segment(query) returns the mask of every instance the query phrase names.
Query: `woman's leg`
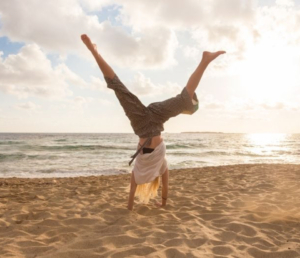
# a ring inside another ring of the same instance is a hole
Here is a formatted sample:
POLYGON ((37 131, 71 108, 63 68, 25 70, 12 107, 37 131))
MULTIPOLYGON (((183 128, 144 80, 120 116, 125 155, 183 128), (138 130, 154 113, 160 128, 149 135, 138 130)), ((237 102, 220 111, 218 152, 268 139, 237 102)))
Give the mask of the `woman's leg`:
POLYGON ((126 114, 130 121, 135 133, 137 134, 140 132, 140 128, 146 126, 144 125, 147 121, 147 109, 139 99, 132 93, 126 87, 115 74, 113 70, 106 62, 101 56, 98 52, 95 44, 93 44, 88 36, 84 34, 81 38, 83 42, 92 53, 107 83, 108 88, 110 88, 114 90, 117 97, 126 114))
POLYGON ((136 191, 137 185, 134 178, 134 174, 132 171, 131 176, 131 183, 129 196, 128 205, 128 207, 126 207, 130 210, 134 209, 133 208, 134 201, 135 191, 136 191))
POLYGON ((225 51, 219 51, 217 52, 204 52, 202 59, 200 63, 194 72, 190 77, 185 88, 183 88, 182 92, 176 96, 160 102, 151 103, 148 107, 157 123, 165 123, 169 118, 174 117, 180 114, 192 114, 196 111, 198 106, 192 102, 193 98, 198 103, 197 95, 194 93, 202 77, 205 70, 211 61, 212 61, 220 55, 225 53, 225 51))
POLYGON ((188 92, 191 99, 192 99, 195 91, 206 69, 210 62, 217 58, 220 55, 226 53, 225 51, 211 52, 204 51, 203 54, 202 59, 200 63, 194 72, 190 77, 187 83, 186 88, 188 92))
POLYGON ((115 74, 112 68, 109 66, 98 52, 97 49, 96 44, 93 44, 90 39, 87 35, 84 34, 80 36, 83 42, 91 52, 93 55, 98 65, 104 76, 105 77, 109 77, 107 78, 113 79, 113 78, 115 74))

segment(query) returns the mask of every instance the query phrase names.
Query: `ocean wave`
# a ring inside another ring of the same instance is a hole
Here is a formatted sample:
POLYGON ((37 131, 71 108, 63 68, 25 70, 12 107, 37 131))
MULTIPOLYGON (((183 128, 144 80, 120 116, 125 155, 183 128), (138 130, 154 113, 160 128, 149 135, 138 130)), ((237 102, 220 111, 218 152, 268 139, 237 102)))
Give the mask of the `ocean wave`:
POLYGON ((190 146, 188 145, 174 144, 167 144, 166 147, 166 149, 179 149, 186 148, 190 148, 190 146))
POLYGON ((0 141, 0 145, 17 145, 24 144, 24 141, 14 141, 8 140, 10 141, 0 141))
POLYGON ((9 161, 13 161, 23 159, 27 157, 28 156, 22 153, 18 153, 6 154, 0 153, 0 162, 9 161))
POLYGON ((166 153, 169 155, 182 156, 195 156, 199 157, 204 156, 231 156, 231 154, 227 152, 223 151, 208 151, 202 152, 204 151, 195 150, 195 151, 191 153, 192 152, 170 152, 166 153))
POLYGON ((68 140, 66 139, 57 139, 53 141, 57 142, 66 142, 68 140))
POLYGON ((187 149, 202 148, 206 148, 207 146, 203 144, 166 144, 166 148, 169 149, 187 149))
POLYGON ((72 170, 74 169, 66 170, 62 170, 54 168, 49 168, 47 169, 42 169, 35 171, 35 175, 37 176, 40 174, 48 174, 53 176, 53 174, 54 174, 59 177, 69 177, 81 175, 82 176, 88 176, 93 175, 97 176, 102 175, 111 175, 128 174, 128 170, 114 168, 108 169, 104 169, 84 170, 72 170))
POLYGON ((268 157, 273 158, 271 157, 276 157, 283 154, 262 154, 252 153, 246 152, 248 153, 242 152, 237 152, 219 151, 208 151, 202 152, 204 151, 199 151, 195 150, 194 152, 170 152, 166 153, 169 155, 178 156, 192 156, 196 157, 211 156, 223 156, 232 157, 236 156, 236 157, 240 156, 249 157, 268 157))
POLYGON ((121 146, 101 145, 51 145, 47 146, 47 145, 42 146, 40 145, 25 145, 21 147, 23 148, 21 149, 27 150, 46 151, 78 151, 97 150, 135 150, 136 146, 133 145, 132 147, 125 146, 121 146))
POLYGON ((48 160, 59 159, 62 157, 51 155, 28 155, 24 153, 16 153, 6 154, 0 153, 0 162, 5 162, 16 161, 25 159, 34 160, 48 160))

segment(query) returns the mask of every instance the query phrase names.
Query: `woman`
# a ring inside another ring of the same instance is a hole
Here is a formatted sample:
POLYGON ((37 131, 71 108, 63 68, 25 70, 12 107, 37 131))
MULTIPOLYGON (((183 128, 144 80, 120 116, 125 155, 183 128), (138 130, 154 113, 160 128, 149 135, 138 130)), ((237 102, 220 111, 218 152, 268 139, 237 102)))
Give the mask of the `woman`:
POLYGON ((169 174, 165 157, 165 152, 166 148, 160 133, 164 130, 163 124, 171 117, 174 117, 181 113, 192 114, 198 109, 198 100, 195 91, 208 64, 220 55, 225 53, 225 51, 211 52, 203 52, 202 60, 188 81, 186 87, 184 87, 181 93, 174 97, 161 102, 150 103, 146 108, 137 97, 128 90, 98 52, 95 44, 92 43, 88 36, 84 34, 81 38, 83 42, 92 53, 99 67, 103 74, 109 88, 113 89, 118 99, 130 121, 135 134, 139 136, 139 145, 129 164, 136 158, 135 164, 131 176, 131 181, 128 205, 129 210, 133 209, 134 198, 135 194, 140 197, 140 201, 147 203, 151 197, 157 196, 157 190, 159 186, 159 177, 162 176, 162 203, 156 203, 157 207, 162 207, 166 205, 168 192, 168 182, 169 174))

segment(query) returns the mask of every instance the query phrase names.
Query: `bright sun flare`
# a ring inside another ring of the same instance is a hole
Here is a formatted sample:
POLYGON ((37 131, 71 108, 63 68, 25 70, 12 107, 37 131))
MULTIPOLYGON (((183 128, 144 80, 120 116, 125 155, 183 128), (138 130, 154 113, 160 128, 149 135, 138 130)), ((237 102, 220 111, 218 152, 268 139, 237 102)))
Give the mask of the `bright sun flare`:
POLYGON ((250 48, 245 57, 245 60, 240 68, 242 85, 244 86, 249 97, 254 97, 258 100, 278 101, 285 97, 290 95, 291 90, 296 86, 299 80, 297 71, 297 67, 295 51, 293 48, 283 44, 278 43, 274 44, 274 41, 265 39, 263 42, 250 48))

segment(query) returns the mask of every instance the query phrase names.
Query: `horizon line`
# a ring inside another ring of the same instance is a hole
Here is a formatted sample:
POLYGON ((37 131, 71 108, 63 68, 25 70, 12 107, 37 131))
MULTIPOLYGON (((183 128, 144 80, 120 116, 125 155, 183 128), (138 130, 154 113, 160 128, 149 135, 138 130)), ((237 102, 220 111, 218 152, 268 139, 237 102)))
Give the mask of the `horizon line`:
MULTIPOLYGON (((300 134, 300 132, 295 133, 291 132, 285 133, 287 132, 228 132, 210 131, 186 131, 182 132, 162 132, 162 134, 182 134, 187 133, 185 134, 197 133, 210 134, 208 133, 221 134, 300 134)), ((132 132, 0 132, 0 134, 135 134, 132 132)))

